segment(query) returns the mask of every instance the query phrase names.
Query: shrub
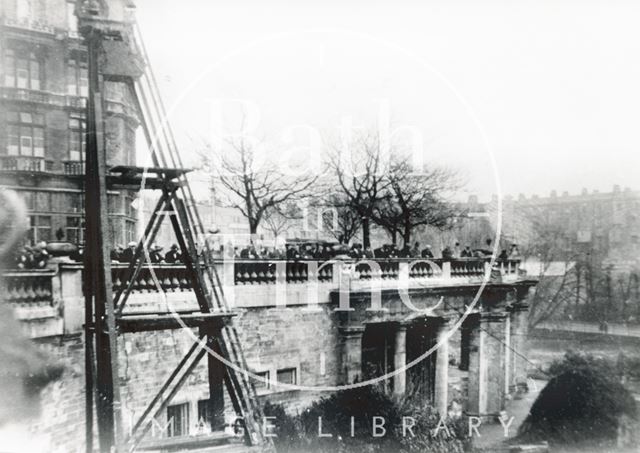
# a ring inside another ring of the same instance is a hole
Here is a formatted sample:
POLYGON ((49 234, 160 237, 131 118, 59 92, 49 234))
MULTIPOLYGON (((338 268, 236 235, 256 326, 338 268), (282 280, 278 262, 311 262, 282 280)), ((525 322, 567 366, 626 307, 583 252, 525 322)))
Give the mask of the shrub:
POLYGON ((263 415, 266 417, 274 417, 268 421, 276 427, 269 432, 275 435, 274 441, 277 445, 278 449, 278 453, 296 452, 300 442, 299 429, 296 418, 288 415, 282 406, 267 402, 263 408, 263 415))
POLYGON ((549 367, 549 372, 553 376, 535 401, 527 418, 519 429, 519 438, 529 441, 547 440, 551 443, 560 444, 571 444, 585 442, 607 442, 616 438, 619 421, 622 416, 636 417, 636 407, 634 399, 630 392, 621 384, 615 371, 607 361, 591 356, 568 352, 562 361, 556 361, 549 367))
POLYGON ((316 402, 301 414, 294 418, 286 416, 280 407, 271 405, 265 408, 265 415, 276 416, 275 431, 279 436, 274 440, 279 453, 309 452, 316 453, 345 453, 357 452, 384 453, 388 452, 407 453, 430 451, 438 453, 463 451, 462 437, 464 430, 460 428, 460 423, 446 422, 451 436, 445 436, 444 429, 436 439, 431 435, 438 424, 439 418, 435 410, 427 405, 420 405, 413 400, 398 401, 370 386, 337 392, 316 402), (382 417, 384 421, 385 436, 373 437, 373 417, 382 417), (403 434, 403 416, 413 417, 415 421, 413 428, 414 438, 408 430, 403 434), (331 437, 319 437, 319 419, 323 434, 331 434, 331 437))

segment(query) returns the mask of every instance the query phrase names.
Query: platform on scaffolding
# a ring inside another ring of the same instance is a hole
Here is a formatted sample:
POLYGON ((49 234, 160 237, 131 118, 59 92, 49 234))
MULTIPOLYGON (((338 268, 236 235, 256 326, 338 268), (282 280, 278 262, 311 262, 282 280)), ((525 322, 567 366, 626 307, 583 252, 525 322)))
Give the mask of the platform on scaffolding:
POLYGON ((172 330, 184 328, 191 328, 210 327, 221 328, 225 326, 235 314, 227 312, 223 313, 197 313, 187 314, 169 313, 159 313, 140 315, 135 314, 129 315, 124 315, 117 318, 117 328, 120 333, 126 333, 165 330, 172 330))
POLYGON ((144 189, 160 190, 164 188, 178 187, 182 186, 186 183, 177 179, 193 170, 191 169, 185 169, 161 167, 153 167, 127 166, 119 165, 109 168, 107 179, 107 183, 110 189, 131 189, 135 190, 144 189))

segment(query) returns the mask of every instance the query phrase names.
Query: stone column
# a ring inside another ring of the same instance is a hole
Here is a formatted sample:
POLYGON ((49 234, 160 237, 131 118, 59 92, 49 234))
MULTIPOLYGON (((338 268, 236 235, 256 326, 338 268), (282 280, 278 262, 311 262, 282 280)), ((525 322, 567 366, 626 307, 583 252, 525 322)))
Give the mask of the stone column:
POLYGON ((479 315, 468 316, 463 325, 465 329, 468 356, 466 364, 468 372, 467 395, 467 411, 472 415, 478 414, 485 404, 481 404, 481 400, 480 395, 485 393, 483 386, 485 386, 485 380, 483 375, 481 380, 481 373, 485 373, 481 366, 480 356, 481 342, 481 335, 479 315))
POLYGON ((471 332, 470 360, 469 365, 468 411, 473 414, 485 415, 498 413, 503 409, 505 396, 504 387, 505 348, 504 323, 506 314, 501 312, 488 312, 481 314, 480 320, 474 327, 471 332))
POLYGON ((364 331, 364 327, 357 326, 349 326, 340 329, 341 341, 341 367, 343 384, 350 384, 360 380, 362 373, 362 338, 364 331))
POLYGON ((504 394, 507 395, 511 393, 512 364, 513 357, 514 355, 512 351, 513 347, 512 343, 511 320, 510 313, 507 313, 503 322, 504 332, 504 374, 503 378, 504 394))
POLYGON ((435 406, 441 417, 446 416, 448 412, 449 362, 449 342, 447 336, 449 329, 449 320, 444 318, 440 325, 436 339, 437 343, 440 345, 436 351, 435 389, 435 406))
MULTIPOLYGON (((406 325, 399 324, 396 331, 395 336, 394 368, 394 370, 398 370, 402 368, 406 365, 406 325)), ((404 370, 394 376, 393 381, 393 392, 397 395, 404 395, 406 390, 406 371, 404 370)))
POLYGON ((528 305, 524 303, 516 303, 510 307, 509 313, 510 321, 510 331, 511 339, 510 343, 512 350, 509 363, 509 388, 510 392, 526 389, 527 383, 527 361, 523 358, 527 356, 528 305))

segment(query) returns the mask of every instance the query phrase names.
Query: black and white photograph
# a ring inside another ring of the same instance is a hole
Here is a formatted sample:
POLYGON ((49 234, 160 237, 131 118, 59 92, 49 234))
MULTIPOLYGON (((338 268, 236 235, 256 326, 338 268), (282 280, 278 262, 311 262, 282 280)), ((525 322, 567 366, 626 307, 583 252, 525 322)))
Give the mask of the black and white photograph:
POLYGON ((0 453, 640 453, 640 2, 625 0, 325 0, 0 0, 0 453))

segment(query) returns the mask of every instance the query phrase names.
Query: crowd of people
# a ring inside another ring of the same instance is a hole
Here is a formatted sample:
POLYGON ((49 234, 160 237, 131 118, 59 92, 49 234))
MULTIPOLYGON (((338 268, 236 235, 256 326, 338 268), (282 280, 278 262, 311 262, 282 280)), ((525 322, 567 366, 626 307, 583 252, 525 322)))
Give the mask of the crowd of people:
MULTIPOLYGON (((224 245, 216 243, 209 250, 215 260, 230 257, 240 260, 259 260, 263 259, 296 261, 301 260, 355 259, 421 258, 425 259, 436 258, 431 246, 427 245, 423 248, 419 242, 415 242, 412 247, 406 246, 400 249, 394 244, 385 244, 377 248, 365 247, 359 243, 348 244, 336 243, 308 242, 310 243, 288 243, 272 247, 251 243, 243 247, 234 247, 228 243, 225 251, 224 245)), ((19 269, 34 269, 46 267, 49 257, 46 242, 40 242, 34 246, 25 245, 17 250, 14 256, 15 267, 19 269)), ((458 241, 452 246, 446 246, 440 253, 441 259, 486 258, 493 254, 492 239, 487 239, 484 248, 473 249, 468 245, 462 248, 458 241)), ((180 247, 173 243, 165 253, 163 246, 154 244, 149 247, 149 260, 155 264, 172 264, 184 262, 180 247)), ((114 262, 131 263, 134 259, 138 242, 132 241, 125 247, 118 245, 112 250, 110 258, 114 262)), ((509 250, 503 249, 497 259, 502 260, 519 257, 518 244, 511 244, 509 250)), ((82 247, 69 257, 76 261, 82 261, 82 247)))
POLYGON ((25 245, 16 250, 14 256, 14 264, 16 269, 42 269, 46 267, 50 256, 47 250, 47 242, 42 241, 33 246, 25 245))
MULTIPOLYGON (((375 249, 364 247, 359 243, 354 243, 350 246, 345 244, 325 244, 319 243, 297 244, 287 244, 281 248, 257 247, 251 244, 241 248, 235 247, 233 251, 233 257, 239 259, 276 259, 299 260, 315 259, 324 260, 333 258, 338 259, 369 259, 408 258, 436 258, 431 246, 427 244, 423 249, 418 241, 412 247, 408 245, 400 249, 394 244, 385 244, 375 249)), ((441 259, 482 258, 490 257, 493 253, 492 240, 487 238, 484 248, 477 248, 473 249, 468 245, 462 248, 458 241, 452 246, 446 246, 440 253, 441 259)), ((518 244, 511 244, 509 250, 503 249, 497 259, 502 260, 519 257, 518 244)))
MULTIPOLYGON (((180 248, 177 244, 172 244, 166 254, 164 251, 164 247, 154 244, 149 247, 148 253, 151 263, 166 263, 168 264, 183 263, 183 257, 180 248)), ((138 243, 134 241, 128 243, 126 248, 121 245, 117 245, 111 252, 111 260, 116 262, 127 263, 131 263, 134 259, 138 243)))

